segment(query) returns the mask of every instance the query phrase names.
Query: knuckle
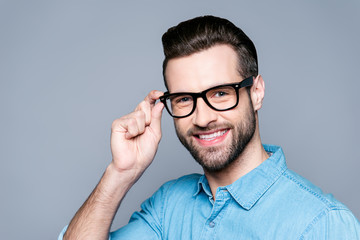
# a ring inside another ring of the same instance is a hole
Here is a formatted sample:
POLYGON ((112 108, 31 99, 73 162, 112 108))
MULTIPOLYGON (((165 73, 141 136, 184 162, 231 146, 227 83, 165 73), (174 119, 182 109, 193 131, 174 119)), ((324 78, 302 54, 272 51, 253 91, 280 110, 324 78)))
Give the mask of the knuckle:
POLYGON ((144 100, 140 102, 136 108, 135 111, 137 111, 145 109, 149 106, 148 102, 145 100, 144 100))
POLYGON ((137 122, 135 118, 129 118, 127 121, 129 127, 132 127, 137 125, 137 122))
POLYGON ((153 96, 156 95, 157 91, 158 90, 153 90, 149 92, 149 95, 153 96))
POLYGON ((145 112, 142 110, 137 110, 139 111, 135 111, 134 114, 135 117, 140 119, 145 118, 145 112))
POLYGON ((146 108, 150 108, 150 103, 149 102, 144 100, 145 101, 141 101, 143 102, 141 103, 143 108, 146 109, 146 108))
POLYGON ((112 129, 116 128, 119 124, 121 120, 119 119, 117 119, 113 121, 111 127, 112 129))

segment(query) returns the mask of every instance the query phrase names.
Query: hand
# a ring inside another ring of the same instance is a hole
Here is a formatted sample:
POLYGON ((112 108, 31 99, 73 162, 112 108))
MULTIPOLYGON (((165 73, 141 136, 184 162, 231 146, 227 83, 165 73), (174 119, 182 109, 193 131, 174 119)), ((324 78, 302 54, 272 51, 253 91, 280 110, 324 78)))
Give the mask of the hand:
POLYGON ((156 100, 164 93, 155 90, 150 92, 142 102, 136 107, 135 111, 114 121, 112 125, 111 136, 111 148, 113 160, 112 163, 117 171, 130 174, 137 179, 151 163, 157 150, 161 137, 161 117, 164 106, 160 101, 155 105, 156 100))

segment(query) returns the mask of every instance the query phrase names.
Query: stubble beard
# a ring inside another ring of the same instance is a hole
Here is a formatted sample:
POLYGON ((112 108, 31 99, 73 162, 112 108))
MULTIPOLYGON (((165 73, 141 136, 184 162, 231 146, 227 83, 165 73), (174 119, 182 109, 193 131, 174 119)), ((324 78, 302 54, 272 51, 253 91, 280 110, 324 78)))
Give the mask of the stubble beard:
POLYGON ((205 128, 201 128, 197 126, 193 127, 185 135, 181 133, 175 123, 176 133, 180 141, 193 157, 203 168, 206 172, 217 172, 224 169, 237 160, 252 138, 255 132, 256 126, 256 120, 254 111, 251 102, 248 107, 248 111, 244 120, 235 125, 228 122, 220 125, 211 124, 205 128), (231 142, 227 146, 211 147, 201 147, 195 144, 194 145, 193 132, 199 131, 209 131, 215 129, 230 129, 232 132, 232 137, 231 142))

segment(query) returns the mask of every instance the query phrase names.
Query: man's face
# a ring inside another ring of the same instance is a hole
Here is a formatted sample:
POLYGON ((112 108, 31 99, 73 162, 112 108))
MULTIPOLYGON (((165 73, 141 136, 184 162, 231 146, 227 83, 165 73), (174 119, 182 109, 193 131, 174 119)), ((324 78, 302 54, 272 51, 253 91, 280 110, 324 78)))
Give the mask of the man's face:
MULTIPOLYGON (((251 100, 245 88, 239 89, 239 103, 237 107, 231 110, 220 112, 214 110, 207 106, 203 99, 198 98, 196 108, 193 114, 185 118, 174 119, 175 126, 177 135, 182 143, 190 152, 195 159, 206 171, 213 172, 222 170, 237 159, 253 136, 256 126, 256 122, 255 115, 251 100)), ((235 51, 230 47, 226 45, 217 45, 209 49, 186 57, 169 60, 165 73, 170 93, 183 92, 200 92, 211 87, 222 84, 239 82, 243 79, 238 72, 238 59, 235 51)))

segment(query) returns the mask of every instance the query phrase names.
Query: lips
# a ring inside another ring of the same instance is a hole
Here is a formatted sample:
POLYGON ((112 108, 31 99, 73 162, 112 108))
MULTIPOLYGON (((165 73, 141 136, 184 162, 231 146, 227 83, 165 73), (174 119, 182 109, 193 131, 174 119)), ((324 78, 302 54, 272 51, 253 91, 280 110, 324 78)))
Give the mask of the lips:
POLYGON ((211 141, 225 134, 228 130, 222 130, 220 131, 215 132, 208 134, 204 134, 198 135, 198 138, 202 140, 209 141, 211 141))
POLYGON ((214 146, 222 142, 226 137, 229 132, 229 129, 223 129, 219 130, 205 133, 198 133, 193 135, 199 144, 203 146, 214 146))

